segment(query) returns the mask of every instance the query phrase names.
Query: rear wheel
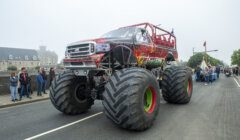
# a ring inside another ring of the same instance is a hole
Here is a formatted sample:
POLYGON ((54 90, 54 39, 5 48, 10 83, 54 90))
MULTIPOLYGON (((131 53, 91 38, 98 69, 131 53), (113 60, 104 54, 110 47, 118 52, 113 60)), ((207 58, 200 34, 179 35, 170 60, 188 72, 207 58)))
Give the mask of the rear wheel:
POLYGON ((59 75, 52 83, 51 87, 50 88, 50 98, 52 103, 55 107, 55 108, 64 113, 67 114, 73 115, 82 113, 86 111, 93 105, 94 101, 90 96, 90 92, 87 88, 86 79, 86 77, 81 77, 75 76, 73 72, 71 71, 65 71, 64 73, 59 75))
POLYGON ((162 82, 162 93, 163 97, 167 102, 171 103, 184 104, 189 103, 190 99, 191 99, 193 87, 192 80, 192 73, 190 68, 183 66, 173 66, 168 68, 167 68, 164 70, 162 82))
POLYGON ((103 94, 103 104, 105 111, 104 111, 107 117, 119 126, 131 130, 144 130, 150 127, 153 123, 158 113, 159 105, 159 97, 160 93, 158 83, 155 77, 148 71, 144 69, 140 68, 128 68, 115 72, 110 78, 108 82, 105 87, 105 91, 103 94))

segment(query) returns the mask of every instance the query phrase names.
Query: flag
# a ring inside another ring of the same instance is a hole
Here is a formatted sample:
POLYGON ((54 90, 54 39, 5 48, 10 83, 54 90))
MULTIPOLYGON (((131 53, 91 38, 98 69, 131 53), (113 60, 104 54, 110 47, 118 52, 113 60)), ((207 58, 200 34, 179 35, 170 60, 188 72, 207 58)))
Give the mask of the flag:
POLYGON ((205 60, 204 61, 204 56, 200 66, 202 70, 206 70, 205 69, 207 66, 207 64, 205 60))
POLYGON ((206 40, 203 45, 205 48, 206 46, 206 40))

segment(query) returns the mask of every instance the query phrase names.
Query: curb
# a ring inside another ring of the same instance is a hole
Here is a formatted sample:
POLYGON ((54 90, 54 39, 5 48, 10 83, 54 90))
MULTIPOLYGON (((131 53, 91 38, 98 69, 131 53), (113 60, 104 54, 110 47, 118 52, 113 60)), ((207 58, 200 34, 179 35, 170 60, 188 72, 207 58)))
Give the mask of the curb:
POLYGON ((0 109, 14 106, 26 104, 32 103, 40 101, 48 100, 50 98, 48 97, 43 97, 45 98, 35 99, 36 100, 31 99, 28 101, 22 101, 21 103, 21 101, 9 104, 4 105, 0 105, 0 109))

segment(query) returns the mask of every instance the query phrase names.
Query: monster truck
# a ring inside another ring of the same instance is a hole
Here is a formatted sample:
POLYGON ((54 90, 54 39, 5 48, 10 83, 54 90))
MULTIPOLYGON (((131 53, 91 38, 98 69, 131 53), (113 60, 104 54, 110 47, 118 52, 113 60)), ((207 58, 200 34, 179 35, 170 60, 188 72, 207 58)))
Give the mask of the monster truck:
POLYGON ((142 23, 116 29, 105 34, 100 38, 81 41, 69 44, 66 48, 64 63, 65 71, 54 80, 50 89, 50 99, 55 108, 66 114, 73 115, 83 113, 90 109, 96 99, 102 100, 105 114, 108 118, 120 127, 131 130, 144 130, 150 127, 157 116, 160 102, 160 92, 162 95, 163 99, 169 103, 182 104, 188 103, 191 99, 193 86, 191 72, 190 68, 176 64, 178 57, 176 46, 176 38, 173 32, 169 32, 150 23, 142 23))

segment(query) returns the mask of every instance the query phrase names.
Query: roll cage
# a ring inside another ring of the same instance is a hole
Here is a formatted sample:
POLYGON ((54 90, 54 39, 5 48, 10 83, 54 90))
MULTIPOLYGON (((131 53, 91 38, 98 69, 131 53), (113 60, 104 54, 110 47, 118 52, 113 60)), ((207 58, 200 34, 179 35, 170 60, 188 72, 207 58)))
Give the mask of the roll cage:
POLYGON ((149 34, 154 44, 157 45, 168 47, 174 49, 176 49, 176 38, 174 34, 172 33, 174 32, 169 32, 159 27, 149 23, 139 23, 141 24, 136 24, 128 26, 122 27, 121 28, 131 27, 135 27, 142 28, 148 31, 149 34))

